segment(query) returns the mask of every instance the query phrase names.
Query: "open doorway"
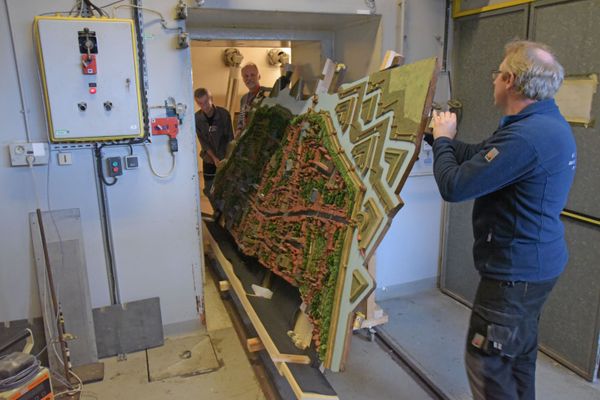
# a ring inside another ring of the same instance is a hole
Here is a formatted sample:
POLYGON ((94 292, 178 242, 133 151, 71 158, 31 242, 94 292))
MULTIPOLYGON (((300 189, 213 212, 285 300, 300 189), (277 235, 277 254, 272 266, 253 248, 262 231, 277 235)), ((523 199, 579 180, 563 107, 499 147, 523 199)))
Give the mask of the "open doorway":
MULTIPOLYGON (((225 48, 238 48, 244 57, 242 64, 253 62, 258 65, 262 78, 260 84, 269 87, 280 75, 279 66, 268 66, 267 54, 270 49, 288 49, 291 63, 300 69, 307 94, 313 93, 321 74, 322 68, 327 58, 343 63, 347 66, 346 81, 350 82, 377 70, 382 53, 381 15, 354 14, 223 9, 199 7, 190 9, 186 27, 192 41, 193 89, 206 85, 213 93, 215 104, 223 107, 230 69, 223 62, 222 53, 225 48)), ((239 79, 237 97, 232 101, 231 120, 239 109, 239 99, 247 90, 239 79)), ((201 207, 204 214, 213 211, 203 195, 201 207)))
MULTIPOLYGON (((270 89, 283 73, 283 58, 275 59, 274 54, 284 55, 286 61, 294 66, 296 73, 303 77, 306 87, 306 92, 311 93, 314 89, 319 78, 320 68, 322 61, 322 49, 321 42, 316 40, 301 40, 297 41, 281 40, 192 40, 191 55, 194 90, 201 88, 207 88, 212 93, 214 105, 228 109, 235 130, 240 108, 240 100, 248 91, 242 79, 240 68, 231 67, 226 61, 226 53, 235 49, 243 58, 240 63, 241 67, 249 63, 255 64, 260 74, 260 85, 270 89)), ((201 191, 202 210, 207 214, 212 214, 212 209, 210 203, 204 193, 204 180, 200 179, 201 191)), ((203 175, 201 158, 198 162, 201 178, 203 175)), ((195 113, 200 109, 195 103, 195 113)))

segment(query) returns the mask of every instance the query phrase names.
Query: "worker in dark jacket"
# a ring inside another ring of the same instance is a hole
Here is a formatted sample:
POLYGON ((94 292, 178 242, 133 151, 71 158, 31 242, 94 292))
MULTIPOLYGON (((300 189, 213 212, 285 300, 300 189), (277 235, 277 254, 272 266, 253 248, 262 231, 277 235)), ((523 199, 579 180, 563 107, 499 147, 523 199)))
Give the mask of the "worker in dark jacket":
POLYGON ((434 113, 434 174, 442 197, 447 201, 454 202, 475 199, 473 211, 474 261, 481 277, 474 302, 469 326, 465 359, 468 378, 475 399, 534 399, 538 322, 543 305, 567 262, 568 256, 560 214, 566 202, 576 169, 576 145, 569 125, 561 115, 553 98, 563 81, 564 71, 548 47, 539 43, 515 40, 506 46, 504 59, 497 70, 492 72, 495 104, 504 114, 497 129, 489 138, 478 144, 467 144, 454 139, 456 132, 456 115, 448 112, 434 113))
POLYGON ((233 138, 232 120, 229 113, 226 109, 214 105, 211 93, 206 88, 198 88, 194 94, 195 100, 200 108, 195 115, 196 130, 197 136, 201 145, 201 151, 200 155, 203 161, 204 191, 208 196, 213 183, 217 168, 225 158, 228 144, 233 138))

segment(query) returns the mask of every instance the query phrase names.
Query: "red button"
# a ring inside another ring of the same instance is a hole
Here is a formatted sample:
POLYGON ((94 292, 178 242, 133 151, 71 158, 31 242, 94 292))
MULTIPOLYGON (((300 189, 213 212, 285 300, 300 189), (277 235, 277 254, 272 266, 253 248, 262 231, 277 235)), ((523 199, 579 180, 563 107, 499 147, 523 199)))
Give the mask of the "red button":
POLYGON ((116 167, 114 168, 113 169, 114 172, 118 172, 120 170, 116 167))
POLYGON ((89 93, 91 94, 95 94, 96 92, 96 88, 93 87, 89 89, 89 93))

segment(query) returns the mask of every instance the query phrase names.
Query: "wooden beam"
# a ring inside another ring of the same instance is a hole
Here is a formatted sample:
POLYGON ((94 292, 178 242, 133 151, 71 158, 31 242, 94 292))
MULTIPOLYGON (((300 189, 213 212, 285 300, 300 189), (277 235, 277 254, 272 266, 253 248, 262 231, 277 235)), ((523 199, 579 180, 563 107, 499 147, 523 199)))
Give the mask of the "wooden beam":
POLYGON ((380 65, 380 70, 384 70, 391 67, 403 65, 404 61, 404 57, 400 54, 394 51, 390 50, 387 50, 389 51, 386 51, 385 55, 380 65))
POLYGON ((219 282, 219 288, 221 292, 225 292, 229 291, 231 287, 229 282, 226 280, 222 280, 220 281, 219 282))
POLYGON ((294 364, 300 364, 307 365, 311 364, 311 359, 307 356, 302 355, 286 354, 280 353, 272 359, 274 362, 294 364))
POLYGON ((328 93, 328 91, 333 81, 336 70, 336 64, 332 59, 327 58, 324 65, 321 78, 318 82, 315 92, 316 95, 328 93))
POLYGON ((290 385, 297 399, 302 400, 339 400, 338 396, 318 394, 319 393, 306 392, 302 391, 299 385, 286 363, 282 363, 280 367, 280 371, 286 379, 290 385))
POLYGON ((260 339, 255 337, 256 338, 251 338, 247 339, 247 341, 246 346, 248 351, 252 353, 260 351, 265 349, 264 345, 263 344, 260 339))

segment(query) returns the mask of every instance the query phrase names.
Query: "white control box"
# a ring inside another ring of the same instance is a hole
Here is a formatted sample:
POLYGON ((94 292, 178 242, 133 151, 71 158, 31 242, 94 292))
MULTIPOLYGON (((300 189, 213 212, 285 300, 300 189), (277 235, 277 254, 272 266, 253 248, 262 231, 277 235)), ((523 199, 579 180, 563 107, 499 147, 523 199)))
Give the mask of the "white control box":
POLYGON ((122 19, 36 16, 34 24, 49 128, 49 137, 52 142, 91 142, 142 137, 144 133, 134 25, 132 20, 122 19))

